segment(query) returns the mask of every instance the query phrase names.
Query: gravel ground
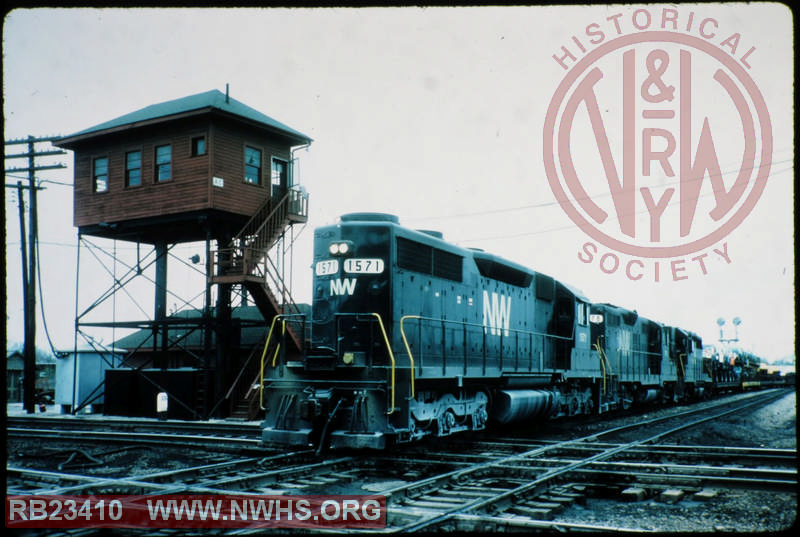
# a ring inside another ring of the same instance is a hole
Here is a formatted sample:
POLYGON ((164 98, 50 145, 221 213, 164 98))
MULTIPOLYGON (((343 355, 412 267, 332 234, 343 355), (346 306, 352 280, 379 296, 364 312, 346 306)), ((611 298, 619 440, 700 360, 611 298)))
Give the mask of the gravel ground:
MULTIPOLYGON (((796 493, 783 493, 747 490, 717 490, 715 497, 700 502, 689 495, 675 503, 662 502, 656 494, 636 502, 621 502, 618 497, 588 498, 584 505, 575 505, 559 514, 553 521, 558 522, 667 533, 754 532, 783 532, 796 525, 798 505, 796 493)), ((796 394, 791 392, 769 406, 747 415, 737 415, 683 433, 670 440, 681 444, 743 446, 789 449, 796 449, 796 394)), ((126 476, 162 469, 178 468, 201 462, 186 454, 179 456, 167 450, 133 447, 102 457, 106 465, 92 469, 85 467, 80 470, 101 475, 119 475, 120 468, 126 476)), ((68 454, 74 452, 74 447, 58 454, 57 442, 33 448, 24 441, 12 440, 7 442, 8 455, 14 465, 33 467, 52 467, 68 454)), ((526 431, 516 431, 515 435, 521 437, 562 436, 573 437, 584 436, 594 430, 607 428, 610 422, 624 423, 630 420, 639 420, 641 415, 607 420, 565 421, 526 431)), ((670 410, 661 409, 648 413, 653 415, 670 410)), ((97 453, 88 446, 86 451, 97 453)), ((79 459, 73 463, 87 462, 79 459)))
POLYGON ((184 450, 159 447, 140 446, 122 447, 109 446, 100 449, 94 444, 83 445, 53 441, 46 444, 32 445, 30 441, 14 439, 7 442, 8 466, 40 470, 48 470, 113 478, 128 478, 132 476, 167 470, 178 470, 186 467, 207 464, 224 459, 201 452, 194 453, 184 450))
POLYGON ((703 445, 717 445, 790 449, 796 449, 797 445, 796 418, 796 394, 792 392, 768 406, 743 416, 735 416, 721 422, 712 422, 705 428, 684 433, 678 439, 683 443, 689 444, 693 443, 703 445))
POLYGON ((584 523, 599 526, 661 532, 757 532, 775 532, 787 530, 796 524, 797 506, 796 494, 743 491, 721 491, 717 497, 703 502, 684 500, 673 504, 651 499, 633 503, 621 503, 616 500, 588 500, 584 506, 573 507, 554 520, 572 523, 584 523))
MULTIPOLYGON (((588 499, 585 505, 572 507, 560 515, 555 521, 650 531, 667 532, 780 532, 792 529, 796 524, 798 507, 797 494, 748 490, 718 490, 715 497, 702 501, 696 501, 688 494, 685 499, 672 504, 662 501, 655 495, 637 502, 622 503, 616 499, 588 499)), ((715 445, 796 449, 797 442, 796 419, 796 394, 793 392, 766 407, 745 416, 734 416, 722 422, 714 422, 700 429, 687 432, 673 440, 682 444, 715 445)))

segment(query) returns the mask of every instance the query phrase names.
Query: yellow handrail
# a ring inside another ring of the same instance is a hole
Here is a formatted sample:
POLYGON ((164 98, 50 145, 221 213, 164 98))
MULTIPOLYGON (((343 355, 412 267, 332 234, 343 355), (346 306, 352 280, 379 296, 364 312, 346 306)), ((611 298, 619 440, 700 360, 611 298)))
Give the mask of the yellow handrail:
MULTIPOLYGON (((259 398, 259 405, 261 410, 265 410, 263 403, 264 375, 264 361, 276 321, 282 316, 276 315, 272 321, 261 357, 260 362, 260 369, 259 373, 260 377, 259 398)), ((279 342, 273 357, 273 366, 274 368, 276 358, 281 345, 279 342)), ((285 321, 282 321, 283 327, 285 331, 285 321)))
POLYGON ((282 325, 281 330, 281 340, 279 340, 279 342, 273 355, 272 363, 272 367, 276 367, 276 360, 281 346, 280 341, 282 341, 286 331, 286 323, 285 319, 282 319, 281 322, 282 325))
MULTIPOLYGON (((391 388, 391 407, 387 414, 393 414, 395 406, 395 386, 396 382, 395 371, 395 359, 393 353, 382 319, 378 313, 371 313, 370 315, 376 318, 386 345, 391 363, 390 390, 391 388)), ((276 321, 282 316, 277 314, 273 319, 262 353, 260 363, 260 379, 259 402, 261 409, 265 410, 263 403, 264 373, 264 362, 274 329, 276 321)), ((278 354, 281 346, 279 341, 272 359, 272 367, 275 367, 278 354)), ((281 335, 285 334, 286 326, 285 320, 281 318, 281 335)), ((413 361, 412 363, 412 380, 413 378, 413 361)))
POLYGON ((388 416, 393 413, 395 408, 395 359, 393 353, 382 319, 378 313, 371 313, 370 315, 374 316, 378 321, 388 352, 391 363, 391 384, 390 382, 391 390, 391 407, 387 413, 388 416))
POLYGON ((606 368, 603 350, 600 346, 599 341, 593 345, 598 352, 598 356, 600 359, 600 363, 602 372, 603 382, 603 394, 607 393, 606 380, 606 368))
POLYGON ((613 374, 613 370, 611 366, 610 361, 607 356, 607 355, 602 347, 600 347, 600 352, 606 364, 609 377, 614 375, 613 374))
POLYGON ((414 398, 415 396, 415 380, 414 361, 412 353, 406 336, 404 330, 404 321, 408 318, 412 318, 420 320, 423 319, 417 315, 407 315, 400 318, 400 331, 403 342, 408 354, 410 363, 411 383, 411 397, 414 398))

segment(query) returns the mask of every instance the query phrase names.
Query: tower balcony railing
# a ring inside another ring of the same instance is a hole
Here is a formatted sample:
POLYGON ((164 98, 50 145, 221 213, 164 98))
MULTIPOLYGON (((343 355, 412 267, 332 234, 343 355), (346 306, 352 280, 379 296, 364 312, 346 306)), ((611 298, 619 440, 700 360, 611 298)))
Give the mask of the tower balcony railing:
POLYGON ((306 223, 308 216, 308 194, 300 188, 292 188, 274 205, 269 198, 232 240, 229 245, 214 252, 214 265, 210 274, 218 276, 237 274, 245 276, 256 275, 258 265, 262 262, 268 251, 285 231, 286 226, 296 223, 306 223))

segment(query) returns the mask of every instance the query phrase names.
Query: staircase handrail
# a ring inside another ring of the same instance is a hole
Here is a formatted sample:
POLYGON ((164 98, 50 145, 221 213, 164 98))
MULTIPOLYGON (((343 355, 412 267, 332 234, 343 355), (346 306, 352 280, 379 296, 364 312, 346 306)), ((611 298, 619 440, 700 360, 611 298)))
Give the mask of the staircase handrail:
POLYGON ((265 285, 266 285, 279 293, 279 302, 284 308, 284 314, 299 314, 300 310, 291 295, 273 260, 269 256, 265 256, 265 285))
POLYGON ((242 390, 237 388, 239 387, 240 381, 248 366, 256 355, 258 350, 260 349, 260 345, 256 345, 252 347, 250 354, 245 361, 236 377, 231 384, 223 397, 218 401, 216 403, 209 414, 212 416, 217 409, 224 401, 229 400, 234 402, 240 398, 242 390), (235 389, 237 393, 234 396, 234 394, 235 389))
MULTIPOLYGON (((307 216, 307 206, 308 194, 297 188, 293 188, 288 190, 284 196, 273 207, 271 203, 273 198, 268 198, 250 219, 233 238, 230 245, 232 248, 236 248, 236 241, 239 240, 239 246, 243 248, 245 238, 255 236, 259 238, 263 237, 262 230, 266 227, 274 222, 276 214, 281 216, 280 221, 284 220, 287 215, 292 214, 296 214, 299 216, 307 216), (299 211, 292 212, 288 209, 299 206, 299 211), (272 207, 265 217, 263 216, 271 206, 272 207)), ((255 248, 262 248, 261 241, 257 241, 255 248)))

